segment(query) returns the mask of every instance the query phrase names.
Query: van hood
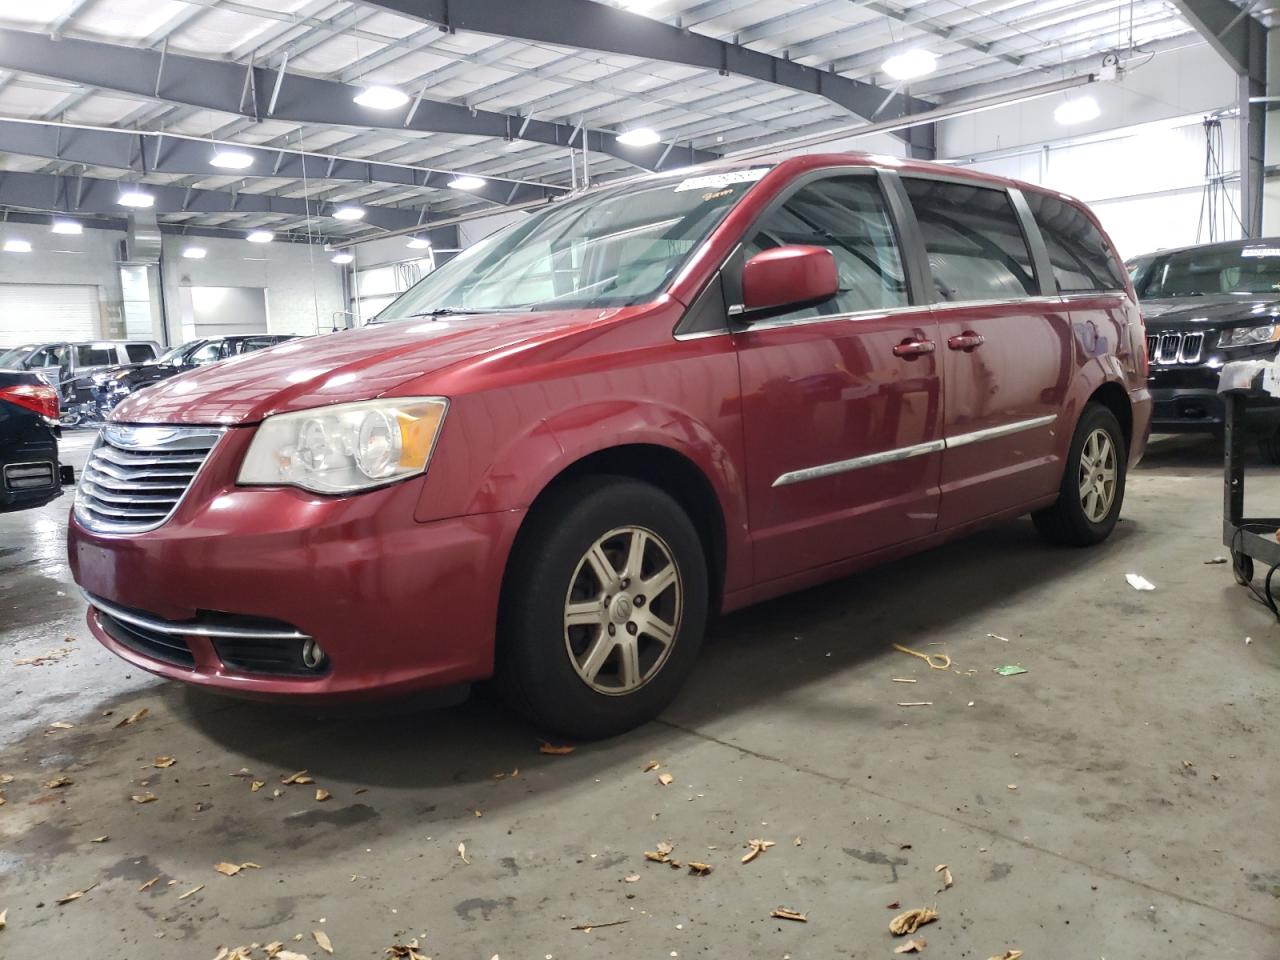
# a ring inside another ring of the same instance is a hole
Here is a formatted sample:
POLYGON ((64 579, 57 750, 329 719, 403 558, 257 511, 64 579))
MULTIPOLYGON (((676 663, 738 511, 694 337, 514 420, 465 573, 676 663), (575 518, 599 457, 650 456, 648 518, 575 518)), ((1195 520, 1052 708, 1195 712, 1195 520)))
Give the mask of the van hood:
POLYGON ((273 414, 380 397, 394 391, 400 385, 493 352, 527 346, 606 322, 621 311, 593 309, 557 312, 460 315, 390 322, 289 342, 175 376, 127 398, 113 409, 111 420, 132 423, 251 424, 273 414))
POLYGON ((1273 314, 1280 310, 1280 299, 1263 294, 1243 295, 1222 294, 1142 300, 1140 307, 1148 328, 1163 329, 1194 329, 1206 325, 1221 326, 1225 323, 1234 326, 1272 322, 1273 314))

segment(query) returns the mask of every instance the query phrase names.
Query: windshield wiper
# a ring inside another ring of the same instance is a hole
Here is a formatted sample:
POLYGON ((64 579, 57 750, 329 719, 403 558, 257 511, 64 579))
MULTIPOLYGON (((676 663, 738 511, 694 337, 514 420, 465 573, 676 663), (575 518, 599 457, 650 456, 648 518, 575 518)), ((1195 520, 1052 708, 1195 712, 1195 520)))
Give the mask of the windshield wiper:
POLYGON ((380 322, 392 322, 426 318, 450 316, 461 316, 504 313, 525 311, 529 310, 528 305, 519 305, 513 307, 491 308, 466 308, 440 307, 429 310, 393 318, 380 322))

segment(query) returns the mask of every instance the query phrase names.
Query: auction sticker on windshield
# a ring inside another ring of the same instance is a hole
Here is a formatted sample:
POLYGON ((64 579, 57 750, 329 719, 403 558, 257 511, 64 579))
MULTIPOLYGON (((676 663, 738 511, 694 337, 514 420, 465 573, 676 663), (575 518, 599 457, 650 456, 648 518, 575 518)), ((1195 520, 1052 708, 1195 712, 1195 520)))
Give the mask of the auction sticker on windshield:
POLYGON ((762 167, 694 177, 685 179, 674 188, 674 192, 680 192, 727 186, 731 184, 759 181, 769 171, 769 167, 762 167))

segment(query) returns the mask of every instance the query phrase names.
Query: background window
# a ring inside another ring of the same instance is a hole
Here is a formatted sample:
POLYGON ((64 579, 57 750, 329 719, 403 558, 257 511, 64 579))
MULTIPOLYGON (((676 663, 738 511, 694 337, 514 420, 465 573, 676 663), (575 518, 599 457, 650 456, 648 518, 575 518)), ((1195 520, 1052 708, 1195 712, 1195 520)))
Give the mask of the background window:
POLYGON ((833 298, 821 304, 785 315, 790 318, 828 315, 903 306, 908 302, 903 266, 876 177, 854 176, 821 180, 801 188, 779 208, 768 215, 745 248, 745 258, 781 245, 795 244, 824 246, 832 252, 838 268, 839 293, 833 298))
POLYGON ((130 362, 137 363, 145 362, 154 358, 155 354, 154 348, 149 345, 143 344, 127 344, 125 349, 130 362))
POLYGON ((955 183, 903 178, 922 232, 936 292, 942 301, 1013 299, 1039 294, 1028 247, 1013 205, 1006 191, 955 183))
POLYGON ((78 367, 113 365, 118 362, 116 348, 111 345, 91 345, 83 344, 75 346, 76 354, 76 363, 78 367))
POLYGON ((1088 216, 1074 204, 1054 196, 1028 190, 1024 196, 1043 236, 1059 291, 1065 293, 1125 289, 1120 266, 1101 233, 1088 216))

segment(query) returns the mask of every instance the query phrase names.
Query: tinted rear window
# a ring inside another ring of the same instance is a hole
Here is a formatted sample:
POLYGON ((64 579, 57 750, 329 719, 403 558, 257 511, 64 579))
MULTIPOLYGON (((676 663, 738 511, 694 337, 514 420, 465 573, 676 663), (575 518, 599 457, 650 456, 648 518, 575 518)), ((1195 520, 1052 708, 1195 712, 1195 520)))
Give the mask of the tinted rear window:
POLYGON ((155 351, 150 345, 138 344, 127 344, 126 351, 130 362, 137 363, 144 362, 153 359, 155 355, 155 351))
POLYGON ((1123 273, 1120 262, 1088 215, 1074 204, 1054 196, 1027 190, 1025 198, 1040 228, 1048 253, 1059 292, 1073 293, 1124 289, 1123 273))
POLYGON ((1002 299, 1018 299, 1039 293, 1029 251, 1020 222, 1006 190, 903 177, 904 182, 923 235, 937 298, 944 302, 1002 299))

